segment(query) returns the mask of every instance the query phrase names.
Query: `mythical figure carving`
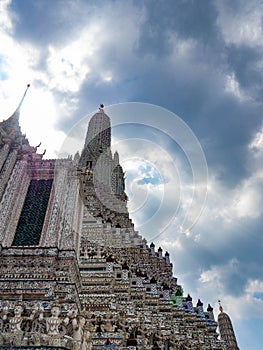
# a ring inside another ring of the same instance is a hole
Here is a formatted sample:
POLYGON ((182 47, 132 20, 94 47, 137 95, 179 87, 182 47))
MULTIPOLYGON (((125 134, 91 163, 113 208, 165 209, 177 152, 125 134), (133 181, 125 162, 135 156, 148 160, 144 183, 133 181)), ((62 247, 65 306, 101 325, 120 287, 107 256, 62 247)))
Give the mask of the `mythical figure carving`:
POLYGON ((73 336, 74 342, 73 349, 76 350, 91 350, 92 348, 91 335, 87 327, 85 317, 81 314, 80 313, 77 317, 73 318, 72 322, 73 330, 73 336))
POLYGON ((59 328, 62 323, 68 324, 69 320, 67 316, 63 321, 59 316, 60 316, 61 309, 59 304, 56 302, 51 305, 51 316, 47 318, 46 319, 47 334, 51 335, 60 334, 60 332, 59 328))
POLYGON ((21 327, 21 326, 23 319, 22 314, 24 310, 24 306, 23 306, 22 302, 18 302, 15 307, 14 310, 14 317, 11 317, 9 321, 10 327, 10 331, 13 333, 22 332, 21 327))
MULTIPOLYGON (((22 314, 24 310, 24 306, 21 300, 15 305, 14 312, 14 316, 9 319, 9 328, 8 332, 3 333, 2 336, 4 341, 10 345, 24 345, 23 342, 23 337, 24 333, 22 329, 21 328, 22 322, 24 318, 23 318, 22 314)), ((5 310, 5 315, 4 313, 3 319, 6 319, 9 310, 5 310)))
POLYGON ((63 319, 60 316, 61 310, 60 306, 58 302, 54 302, 51 306, 51 316, 49 317, 44 318, 43 311, 40 313, 39 318, 40 321, 44 319, 45 319, 46 325, 46 330, 47 334, 42 336, 42 338, 46 343, 47 341, 47 345, 56 346, 65 346, 67 342, 67 339, 60 333, 60 329, 63 323, 67 325, 69 321, 69 318, 67 317, 63 319))

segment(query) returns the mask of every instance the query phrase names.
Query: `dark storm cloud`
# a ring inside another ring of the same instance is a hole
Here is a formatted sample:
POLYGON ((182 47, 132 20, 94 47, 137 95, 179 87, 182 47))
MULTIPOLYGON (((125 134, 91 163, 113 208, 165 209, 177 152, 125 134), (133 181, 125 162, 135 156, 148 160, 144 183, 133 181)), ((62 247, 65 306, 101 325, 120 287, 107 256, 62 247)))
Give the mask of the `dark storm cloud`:
POLYGON ((33 43, 37 46, 55 44, 59 46, 65 44, 73 38, 77 30, 82 27, 84 19, 85 17, 86 23, 89 19, 89 15, 94 9, 95 1, 89 1, 89 6, 86 7, 78 1, 66 0, 58 0, 54 1, 50 0, 29 0, 25 1, 15 0, 11 4, 10 8, 16 15, 14 18, 14 35, 20 40, 33 43), (83 13, 83 9, 85 9, 85 13, 83 13))
POLYGON ((260 110, 259 106, 251 105, 248 103, 240 103, 234 98, 229 96, 225 96, 214 102, 214 106, 208 107, 206 111, 196 117, 204 122, 200 126, 202 127, 200 138, 207 138, 203 145, 209 166, 218 172, 218 174, 225 183, 232 186, 247 175, 247 166, 246 162, 247 156, 247 146, 254 134, 259 128, 262 122, 260 116, 260 110))
POLYGON ((199 2, 185 1, 169 2, 155 2, 147 7, 146 21, 141 29, 141 35, 136 53, 139 57, 147 54, 148 66, 154 66, 154 59, 161 55, 161 59, 155 62, 155 68, 151 69, 153 73, 148 75, 146 81, 140 82, 135 99, 158 103, 179 114, 193 129, 201 141, 208 137, 208 145, 203 144, 210 166, 219 169, 225 181, 231 185, 246 175, 246 166, 244 160, 246 156, 246 147, 249 140, 262 123, 262 118, 259 113, 262 106, 256 106, 250 101, 241 101, 231 93, 225 91, 226 77, 234 72, 240 87, 245 89, 251 99, 257 99, 257 95, 250 95, 260 93, 261 74, 255 66, 263 55, 259 48, 229 47, 225 44, 217 26, 217 12, 212 2, 203 1, 199 2), (179 39, 193 39, 197 41, 190 60, 185 62, 176 62, 175 66, 169 65, 167 57, 172 52, 171 39, 172 34, 179 39), (220 165, 220 170, 217 166, 217 161, 220 165))
POLYGON ((149 64, 144 66, 144 72, 145 80, 138 80, 136 87, 133 91, 133 100, 151 103, 163 106, 175 112, 190 125, 200 140, 205 151, 210 166, 218 169, 226 179, 231 184, 238 179, 242 179, 246 174, 245 153, 247 145, 253 134, 261 124, 261 118, 258 118, 260 107, 246 102, 239 102, 236 97, 232 96, 224 91, 222 79, 219 74, 213 73, 209 76, 209 69, 205 70, 199 74, 196 66, 196 72, 192 72, 194 64, 188 71, 186 67, 180 67, 173 69, 173 73, 171 73, 172 68, 166 65, 162 67, 156 62, 155 67, 150 71, 155 72, 147 74, 149 65, 153 68, 154 64, 149 64), (220 169, 217 168, 219 162, 220 169))
POLYGON ((169 35, 174 34, 180 38, 186 39, 191 38, 199 40, 205 45, 212 44, 216 47, 216 42, 219 35, 216 23, 217 12, 212 1, 204 1, 199 2, 193 1, 176 0, 177 1, 170 0, 168 1, 158 1, 144 2, 146 13, 146 20, 144 24, 141 28, 141 36, 139 41, 137 50, 138 54, 149 54, 164 56, 172 52, 172 47, 169 35))

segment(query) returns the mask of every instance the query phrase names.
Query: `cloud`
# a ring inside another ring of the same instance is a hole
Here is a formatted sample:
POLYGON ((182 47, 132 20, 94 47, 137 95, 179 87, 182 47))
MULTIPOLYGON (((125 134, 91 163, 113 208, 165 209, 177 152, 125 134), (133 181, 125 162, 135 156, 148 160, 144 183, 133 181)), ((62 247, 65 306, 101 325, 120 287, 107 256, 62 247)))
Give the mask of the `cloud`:
POLYGON ((12 29, 12 21, 11 19, 8 10, 9 5, 10 7, 11 0, 2 0, 0 6, 0 22, 1 26, 4 30, 8 31, 12 29))
POLYGON ((235 0, 230 2, 218 0, 214 2, 218 13, 217 20, 216 22, 224 38, 225 44, 248 45, 252 47, 259 45, 263 43, 262 38, 262 2, 257 0, 253 0, 249 2, 243 1, 237 1, 235 0))
POLYGON ((35 47, 47 46, 50 44, 55 44, 56 46, 63 45, 74 37, 75 31, 83 25, 83 20, 85 15, 82 11, 84 7, 79 1, 75 2, 70 0, 66 1, 59 0, 54 2, 52 6, 44 0, 37 1, 30 0, 26 2, 16 1, 12 1, 9 7, 14 25, 13 31, 14 35, 19 41, 26 42, 30 41, 35 47))
POLYGON ((251 141, 248 146, 252 157, 250 165, 251 166, 253 170, 258 170, 258 172, 261 168, 261 162, 263 155, 263 125, 253 136, 251 141))
POLYGON ((202 296, 211 295, 216 295, 222 303, 224 308, 228 314, 230 314, 233 320, 244 319, 249 319, 251 312, 255 318, 263 319, 263 300, 256 295, 261 295, 263 290, 262 288, 263 280, 255 280, 248 278, 244 286, 244 289, 240 290, 239 295, 231 295, 228 290, 229 280, 231 279, 236 281, 237 275, 240 279, 241 270, 238 262, 236 259, 232 259, 224 265, 211 267, 211 269, 202 272, 199 279, 200 283, 198 287, 198 291, 202 296))

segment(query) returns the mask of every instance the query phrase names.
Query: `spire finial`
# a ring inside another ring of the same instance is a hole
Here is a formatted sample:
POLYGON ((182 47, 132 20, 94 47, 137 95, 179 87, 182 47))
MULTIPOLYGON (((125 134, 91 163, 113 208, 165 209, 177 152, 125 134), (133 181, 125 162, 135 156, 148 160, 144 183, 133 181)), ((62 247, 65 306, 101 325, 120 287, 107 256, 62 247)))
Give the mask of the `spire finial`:
POLYGON ((104 104, 100 104, 99 112, 100 110, 100 112, 104 112, 104 104))
POLYGON ((28 88, 29 90, 30 84, 27 84, 27 86, 22 98, 17 108, 13 114, 10 118, 14 118, 18 119, 19 118, 20 110, 21 107, 25 98, 28 88))
POLYGON ((30 86, 30 84, 27 84, 27 86, 23 96, 18 106, 18 110, 19 110, 25 98, 27 92, 30 86))
POLYGON ((221 304, 221 301, 219 300, 218 299, 219 307, 220 312, 223 312, 223 308, 221 304))

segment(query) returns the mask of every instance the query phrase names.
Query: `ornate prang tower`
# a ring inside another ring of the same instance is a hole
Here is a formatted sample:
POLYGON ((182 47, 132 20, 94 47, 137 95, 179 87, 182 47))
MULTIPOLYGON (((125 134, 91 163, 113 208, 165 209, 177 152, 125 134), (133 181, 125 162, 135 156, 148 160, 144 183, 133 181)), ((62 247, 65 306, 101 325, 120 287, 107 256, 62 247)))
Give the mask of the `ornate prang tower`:
POLYGON ((99 112, 94 115, 90 120, 86 137, 85 142, 84 149, 83 149, 80 162, 82 166, 91 169, 95 167, 96 163, 102 154, 104 153, 108 154, 110 152, 111 142, 111 130, 110 119, 104 112, 103 105, 100 106, 99 112))
POLYGON ((111 127, 110 118, 105 114, 103 105, 101 105, 99 111, 90 119, 84 147, 79 161, 79 165, 82 171, 82 175, 81 192, 83 201, 90 214, 94 217, 102 217, 104 221, 111 222, 114 226, 125 227, 132 227, 133 225, 129 217, 127 206, 127 196, 125 192, 124 175, 123 169, 119 163, 119 156, 116 151, 112 158, 111 145, 111 127))
POLYGON ((221 339, 225 341, 227 345, 227 350, 239 350, 231 320, 228 314, 224 312, 221 303, 219 307, 220 313, 218 316, 218 323, 220 335, 221 339))
POLYGON ((66 159, 43 159, 43 154, 37 154, 37 147, 32 147, 20 130, 19 121, 20 104, 15 113, 8 119, 0 123, 0 310, 0 349, 43 349, 94 350, 102 350, 108 347, 116 349, 143 350, 161 349, 166 350, 200 349, 227 350, 227 341, 219 340, 216 332, 217 324, 214 319, 213 308, 209 305, 205 312, 201 299, 194 307, 190 294, 186 297, 173 274, 168 251, 164 255, 161 247, 156 251, 153 243, 149 246, 134 228, 128 212, 124 176, 117 151, 112 158, 110 118, 104 113, 103 105, 90 121, 86 139, 81 155, 66 159))

